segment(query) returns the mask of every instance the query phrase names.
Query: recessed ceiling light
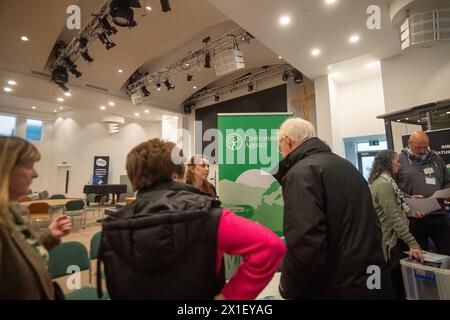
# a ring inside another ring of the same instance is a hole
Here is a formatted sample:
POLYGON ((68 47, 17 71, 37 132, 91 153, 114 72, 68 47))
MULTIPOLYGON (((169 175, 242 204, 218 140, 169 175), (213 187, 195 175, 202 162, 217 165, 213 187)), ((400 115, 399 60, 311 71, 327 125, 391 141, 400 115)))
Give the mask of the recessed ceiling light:
POLYGON ((56 109, 52 111, 55 113, 58 111, 56 109))
POLYGON ((37 109, 37 107, 36 106, 32 106, 32 109, 37 109))
POLYGON ((12 89, 8 87, 4 87, 4 91, 7 92, 12 92, 13 90, 12 89))
POLYGON ((188 67, 190 66, 189 63, 185 63, 185 66, 188 67))
POLYGON ((397 122, 400 122, 402 120, 398 119, 397 122))
POLYGON ((60 97, 58 97, 57 100, 59 102, 64 102, 64 99, 60 97))
POLYGON ((71 93, 69 92, 65 92, 64 95, 68 97, 71 97, 71 93))
POLYGON ((405 118, 405 120, 409 120, 409 118, 405 118))
POLYGON ((120 73, 123 73, 123 70, 122 69, 118 69, 119 74, 120 73))
POLYGON ((198 88, 195 86, 193 86, 193 89, 196 90, 198 88))
POLYGON ((106 110, 106 107, 102 105, 103 106, 100 106, 101 111, 102 110, 106 110))
POLYGON ((280 25, 285 26, 289 24, 290 22, 290 17, 286 16, 282 16, 279 20, 280 25))
POLYGON ((115 103, 110 101, 108 104, 110 105, 108 106, 114 106, 115 104, 115 103))
POLYGON ((13 86, 17 84, 16 83, 14 80, 8 80, 8 84, 13 86))
POLYGON ((29 40, 29 38, 27 36, 23 35, 22 37, 21 35, 21 40, 25 42, 29 40))
POLYGON ((311 53, 313 56, 317 56, 320 55, 321 51, 320 49, 316 48, 317 49, 313 49, 311 52, 311 53))
POLYGON ((450 114, 450 111, 449 111, 447 112, 446 113, 446 114, 450 114))
POLYGON ((144 112, 146 113, 149 113, 149 110, 147 109, 146 108, 144 112))
POLYGON ((326 0, 326 3, 329 4, 333 4, 337 2, 337 0, 326 0))
POLYGON ((281 59, 279 60, 283 59, 282 56, 278 56, 278 59, 281 59))
POLYGON ((420 123, 422 121, 419 120, 416 122, 420 123))
POLYGON ((63 107, 59 107, 60 111, 61 110, 65 109, 63 107))
POLYGON ((153 9, 149 6, 147 6, 144 8, 148 11, 151 11, 153 9))
POLYGON ((356 35, 352 35, 354 36, 351 36, 349 40, 351 44, 352 43, 356 43, 360 40, 360 36, 356 35))
POLYGON ((135 116, 138 117, 141 115, 138 113, 134 113, 135 116))
POLYGON ((156 89, 159 91, 161 91, 161 88, 159 87, 156 89))

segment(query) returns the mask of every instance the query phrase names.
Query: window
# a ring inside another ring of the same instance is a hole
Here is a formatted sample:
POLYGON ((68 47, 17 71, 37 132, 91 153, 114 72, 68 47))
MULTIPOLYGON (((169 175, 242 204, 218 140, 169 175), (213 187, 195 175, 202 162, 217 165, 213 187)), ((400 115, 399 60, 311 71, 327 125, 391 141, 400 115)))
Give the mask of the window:
POLYGON ((12 116, 4 115, 0 114, 0 135, 12 136, 15 135, 16 119, 16 117, 12 116))
POLYGON ((26 139, 28 140, 41 141, 42 137, 43 121, 39 120, 27 119, 26 132, 26 139))

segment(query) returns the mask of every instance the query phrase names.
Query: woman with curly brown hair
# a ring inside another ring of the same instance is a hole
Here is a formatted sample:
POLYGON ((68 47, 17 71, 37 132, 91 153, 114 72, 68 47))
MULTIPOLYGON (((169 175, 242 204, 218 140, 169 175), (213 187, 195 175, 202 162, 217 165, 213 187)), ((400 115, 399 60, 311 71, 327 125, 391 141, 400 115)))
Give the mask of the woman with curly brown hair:
POLYGON ((399 261, 403 256, 403 252, 409 250, 411 256, 420 261, 423 262, 422 254, 420 246, 409 231, 407 213, 409 209, 404 200, 405 196, 396 183, 394 179, 400 168, 399 156, 395 151, 389 150, 385 150, 377 153, 375 157, 369 180, 370 188, 374 205, 379 217, 382 228, 382 241, 385 258, 390 268, 394 287, 399 298, 404 298, 404 292, 400 265, 399 261))

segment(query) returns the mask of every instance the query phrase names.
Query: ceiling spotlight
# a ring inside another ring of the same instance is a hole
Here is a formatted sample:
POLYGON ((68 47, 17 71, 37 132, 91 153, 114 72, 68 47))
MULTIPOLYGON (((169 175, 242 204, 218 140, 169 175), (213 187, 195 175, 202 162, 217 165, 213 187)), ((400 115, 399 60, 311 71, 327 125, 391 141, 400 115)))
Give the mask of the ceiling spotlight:
POLYGON ((164 83, 164 84, 169 92, 170 89, 171 90, 175 89, 175 86, 167 79, 164 83))
POLYGON ((21 39, 24 43, 25 42, 29 41, 29 38, 28 37, 23 35, 22 37, 21 35, 21 39))
POLYGON ((110 36, 117 33, 118 31, 116 28, 109 23, 108 16, 104 16, 103 18, 99 19, 100 24, 108 36, 110 36))
POLYGON ((115 47, 115 43, 109 41, 108 37, 107 36, 106 32, 102 32, 104 33, 99 33, 98 36, 101 42, 105 45, 107 50, 111 49, 111 48, 115 47))
POLYGON ((8 82, 7 83, 12 86, 16 85, 16 82, 13 80, 8 80, 8 82))
POLYGON ((193 86, 193 89, 196 90, 198 88, 195 86, 193 86))
POLYGON ((146 97, 151 95, 151 94, 147 89, 145 85, 144 84, 141 88, 141 90, 142 94, 146 97))
POLYGON ((63 94, 67 97, 70 97, 71 95, 71 93, 70 92, 66 92, 63 94))
POLYGON ((36 106, 32 106, 32 109, 37 109, 37 107, 36 106))
POLYGON ((81 55, 85 61, 89 62, 89 63, 94 61, 94 60, 89 54, 87 50, 82 52, 81 51, 81 55))
POLYGON ((62 110, 65 108, 61 107, 58 109, 62 110))
POLYGON ((170 8, 169 0, 160 0, 163 13, 164 12, 172 11, 171 10, 171 6, 170 8))
POLYGON ((279 60, 283 59, 282 56, 278 56, 278 59, 281 59, 279 60))
POLYGON ((137 117, 141 116, 140 115, 140 114, 136 112, 136 113, 133 114, 137 117))
POLYGON ((161 91, 161 83, 157 83, 156 87, 157 85, 157 90, 160 91, 161 91))
POLYGON ((52 111, 55 113, 58 111, 56 109, 52 111))
POLYGON ((337 0, 326 0, 326 3, 329 4, 333 4, 337 2, 337 0))
POLYGON ((52 80, 66 92, 70 90, 65 85, 68 81, 68 77, 67 70, 63 67, 59 66, 61 67, 59 67, 52 71, 52 80))
POLYGON ((149 110, 147 109, 146 108, 144 112, 146 113, 149 113, 149 110))
POLYGON ((284 71, 283 76, 282 74, 282 79, 283 81, 287 81, 289 79, 290 75, 288 71, 284 71))
POLYGON ((58 97, 57 100, 59 102, 64 102, 64 99, 60 97, 58 97))
POLYGON ((220 96, 219 95, 215 95, 214 99, 217 103, 220 99, 220 96))
POLYGON ((313 49, 311 52, 311 53, 313 56, 317 56, 320 55, 321 51, 320 49, 313 49))
POLYGON ((279 20, 280 25, 285 26, 289 24, 290 22, 290 17, 286 16, 282 16, 279 20))
POLYGON ((4 91, 7 92, 12 92, 13 90, 12 89, 8 87, 4 87, 4 91))
POLYGON ((304 77, 303 79, 303 74, 299 71, 297 69, 293 69, 292 71, 294 83, 300 84, 298 83, 303 83, 304 77))
POLYGON ((137 24, 134 18, 134 13, 132 8, 141 8, 139 1, 135 0, 113 0, 110 5, 110 10, 113 22, 117 25, 121 27, 135 27, 137 24))
POLYGON ((254 84, 253 83, 249 83, 248 86, 248 91, 251 92, 254 90, 254 84))
POLYGON ((114 106, 115 104, 115 103, 110 101, 108 104, 110 105, 108 106, 114 106))
POLYGON ((189 74, 187 74, 187 81, 189 81, 189 82, 193 80, 193 75, 189 74))
POLYGON ((123 73, 123 70, 122 69, 118 69, 119 74, 120 73, 123 73))
POLYGON ((68 65, 69 69, 69 71, 77 77, 77 78, 81 77, 82 74, 78 71, 77 66, 71 61, 69 57, 65 57, 67 58, 64 58, 65 63, 68 65))
POLYGON ((106 107, 102 105, 101 107, 100 105, 100 109, 103 111, 106 110, 106 107))
POLYGON ((357 35, 354 35, 349 39, 350 43, 357 43, 360 39, 361 38, 357 35))
POLYGON ((144 8, 148 11, 151 11, 153 9, 149 6, 147 6, 144 8))
POLYGON ((204 69, 205 68, 211 68, 211 56, 209 52, 206 52, 205 57, 204 69))

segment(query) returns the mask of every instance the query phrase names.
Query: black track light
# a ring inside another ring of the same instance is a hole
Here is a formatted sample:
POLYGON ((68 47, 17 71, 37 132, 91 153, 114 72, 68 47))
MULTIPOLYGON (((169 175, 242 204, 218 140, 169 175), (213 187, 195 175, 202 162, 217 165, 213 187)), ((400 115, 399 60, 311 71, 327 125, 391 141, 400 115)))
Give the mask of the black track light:
POLYGON ((114 47, 115 47, 115 43, 109 41, 109 40, 105 32, 101 33, 99 33, 98 36, 101 42, 105 45, 108 50, 114 47))
POLYGON ((193 80, 193 75, 189 74, 187 74, 187 81, 189 81, 189 82, 193 80))
POLYGON ((171 9, 170 5, 169 0, 160 0, 163 13, 164 12, 172 11, 171 10, 171 9))
POLYGON ((175 86, 167 79, 164 83, 164 84, 166 87, 168 91, 175 89, 175 86))
POLYGON ((59 67, 52 71, 52 80, 66 92, 70 90, 64 85, 68 82, 68 75, 67 70, 63 67, 59 67))
POLYGON ((295 69, 292 70, 294 83, 303 83, 304 77, 303 79, 303 74, 299 71, 295 69))
POLYGON ((211 56, 209 52, 208 51, 205 55, 205 61, 204 68, 211 68, 211 56))
POLYGON ((79 41, 79 47, 83 49, 87 47, 88 43, 88 39, 84 37, 81 37, 79 41))
POLYGON ((83 57, 85 61, 89 62, 89 63, 94 61, 94 60, 89 54, 87 50, 82 52, 81 51, 81 56, 83 57))
POLYGON ((71 61, 69 57, 65 57, 64 60, 68 67, 70 72, 76 76, 77 78, 81 77, 82 74, 78 71, 77 66, 71 61))
POLYGON ((110 11, 112 18, 113 22, 117 25, 121 27, 135 27, 137 24, 134 18, 134 13, 132 8, 141 8, 139 1, 135 0, 113 0, 110 5, 110 11))
POLYGON ((289 75, 290 76, 288 71, 285 71, 283 74, 282 79, 283 81, 287 81, 289 79, 289 75))
POLYGON ((147 97, 151 95, 151 92, 148 91, 145 85, 144 84, 141 88, 141 91, 144 96, 147 97))
POLYGON ((118 32, 116 28, 109 23, 107 16, 102 17, 104 18, 99 19, 100 24, 108 36, 110 36, 117 33, 118 32))
POLYGON ((220 96, 219 95, 215 95, 214 101, 215 100, 217 103, 220 99, 220 96))
POLYGON ((253 83, 249 83, 248 86, 248 91, 251 92, 254 90, 254 84, 253 83))

